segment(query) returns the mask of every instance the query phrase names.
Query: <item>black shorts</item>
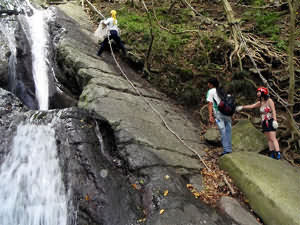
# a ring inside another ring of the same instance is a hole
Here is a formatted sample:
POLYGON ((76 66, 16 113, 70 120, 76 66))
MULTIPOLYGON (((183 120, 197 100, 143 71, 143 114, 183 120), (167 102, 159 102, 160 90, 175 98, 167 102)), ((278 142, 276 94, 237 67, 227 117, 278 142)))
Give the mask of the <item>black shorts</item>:
POLYGON ((274 129, 273 126, 273 118, 269 119, 271 120, 265 120, 262 122, 262 131, 265 132, 276 131, 275 127, 274 129), (268 121, 268 123, 266 122, 268 121))

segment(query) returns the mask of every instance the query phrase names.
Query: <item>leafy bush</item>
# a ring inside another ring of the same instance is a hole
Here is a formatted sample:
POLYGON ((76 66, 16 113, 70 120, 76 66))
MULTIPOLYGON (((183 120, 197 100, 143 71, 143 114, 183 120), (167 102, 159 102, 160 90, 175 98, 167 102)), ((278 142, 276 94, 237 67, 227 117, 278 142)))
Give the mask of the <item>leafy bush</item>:
POLYGON ((280 14, 277 12, 272 12, 260 10, 252 10, 245 12, 243 15, 243 19, 247 21, 255 21, 255 26, 254 30, 255 30, 257 34, 262 35, 269 38, 273 41, 275 42, 275 46, 279 49, 282 50, 286 50, 287 48, 287 42, 284 40, 280 39, 280 28, 278 24, 277 23, 279 22, 280 18, 280 14))
POLYGON ((281 33, 280 32, 280 29, 278 25, 276 23, 278 22, 279 18, 279 14, 276 12, 268 12, 260 10, 257 10, 255 14, 256 28, 257 32, 260 34, 262 34, 268 37, 272 37, 272 35, 281 33))
POLYGON ((265 4, 264 0, 240 0, 239 3, 247 5, 262 6, 265 4))

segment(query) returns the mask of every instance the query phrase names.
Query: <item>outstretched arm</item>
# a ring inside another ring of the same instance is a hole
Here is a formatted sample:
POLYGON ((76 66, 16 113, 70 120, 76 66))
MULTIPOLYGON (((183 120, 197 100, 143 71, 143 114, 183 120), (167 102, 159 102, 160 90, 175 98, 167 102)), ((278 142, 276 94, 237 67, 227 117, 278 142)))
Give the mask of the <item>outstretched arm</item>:
POLYGON ((249 105, 247 105, 243 106, 243 109, 251 109, 260 107, 260 101, 257 102, 253 104, 249 105))
POLYGON ((258 102, 255 103, 250 105, 241 106, 237 106, 236 109, 237 112, 241 111, 243 109, 251 109, 255 108, 260 107, 261 104, 259 100, 258 102))

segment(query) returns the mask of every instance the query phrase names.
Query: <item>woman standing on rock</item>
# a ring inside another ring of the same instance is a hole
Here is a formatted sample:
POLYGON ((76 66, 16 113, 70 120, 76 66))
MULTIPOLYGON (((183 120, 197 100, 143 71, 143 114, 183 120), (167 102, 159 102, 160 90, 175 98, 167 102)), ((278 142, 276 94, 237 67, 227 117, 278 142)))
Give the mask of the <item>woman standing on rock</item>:
POLYGON ((275 105, 273 101, 269 96, 268 93, 268 89, 264 87, 259 87, 257 90, 257 96, 259 99, 259 101, 251 105, 240 106, 236 107, 236 111, 240 111, 243 109, 251 109, 260 107, 260 112, 262 120, 262 129, 268 141, 268 144, 270 153, 270 157, 273 158, 279 159, 281 158, 280 149, 278 141, 276 137, 276 130, 278 127, 275 105))

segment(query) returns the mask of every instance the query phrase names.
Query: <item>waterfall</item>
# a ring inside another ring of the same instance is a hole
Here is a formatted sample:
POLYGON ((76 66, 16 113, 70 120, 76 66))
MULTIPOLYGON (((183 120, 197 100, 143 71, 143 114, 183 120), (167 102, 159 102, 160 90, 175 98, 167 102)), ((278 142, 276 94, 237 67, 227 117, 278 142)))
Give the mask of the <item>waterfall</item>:
POLYGON ((48 16, 47 11, 42 10, 38 10, 31 6, 28 0, 27 3, 30 7, 33 12, 31 16, 26 17, 28 22, 31 42, 32 62, 32 71, 34 79, 36 92, 36 97, 38 101, 40 110, 47 110, 49 105, 49 95, 48 72, 49 68, 48 55, 48 46, 49 34, 47 20, 48 16))
MULTIPOLYGON (((35 94, 40 110, 48 110, 49 104, 49 87, 48 74, 50 74, 48 56, 49 38, 48 21, 51 16, 51 11, 45 10, 40 10, 36 9, 30 4, 29 0, 0 0, 0 4, 8 9, 14 9, 26 15, 19 15, 18 18, 24 32, 30 44, 32 59, 32 75, 35 86, 35 94)), ((10 90, 15 93, 16 55, 16 46, 14 34, 15 28, 8 29, 11 24, 12 24, 10 18, 5 18, 6 22, 6 27, 3 25, 0 27, 4 34, 7 38, 9 47, 12 53, 10 57, 9 65, 10 77, 10 90)), ((0 18, 1 25, 4 20, 0 18)))
MULTIPOLYGON (((17 61, 16 54, 16 40, 14 34, 14 28, 12 25, 12 21, 11 21, 6 17, 2 17, 4 18, 0 18, 0 31, 2 35, 6 38, 11 54, 9 58, 9 66, 8 70, 9 80, 9 90, 14 93, 15 93, 15 89, 16 83, 15 81, 16 77, 16 65, 17 61)), ((5 5, 10 9, 13 7, 8 3, 10 2, 4 2, 4 6, 5 5)), ((0 46, 0 54, 4 53, 3 49, 2 51, 3 46, 0 46)), ((4 58, 3 54, 0 58, 4 58)))
POLYGON ((18 126, 16 135, 13 140, 12 148, 0 169, 0 225, 67 225, 67 199, 58 160, 54 130, 50 126, 26 124, 22 124, 18 126))

